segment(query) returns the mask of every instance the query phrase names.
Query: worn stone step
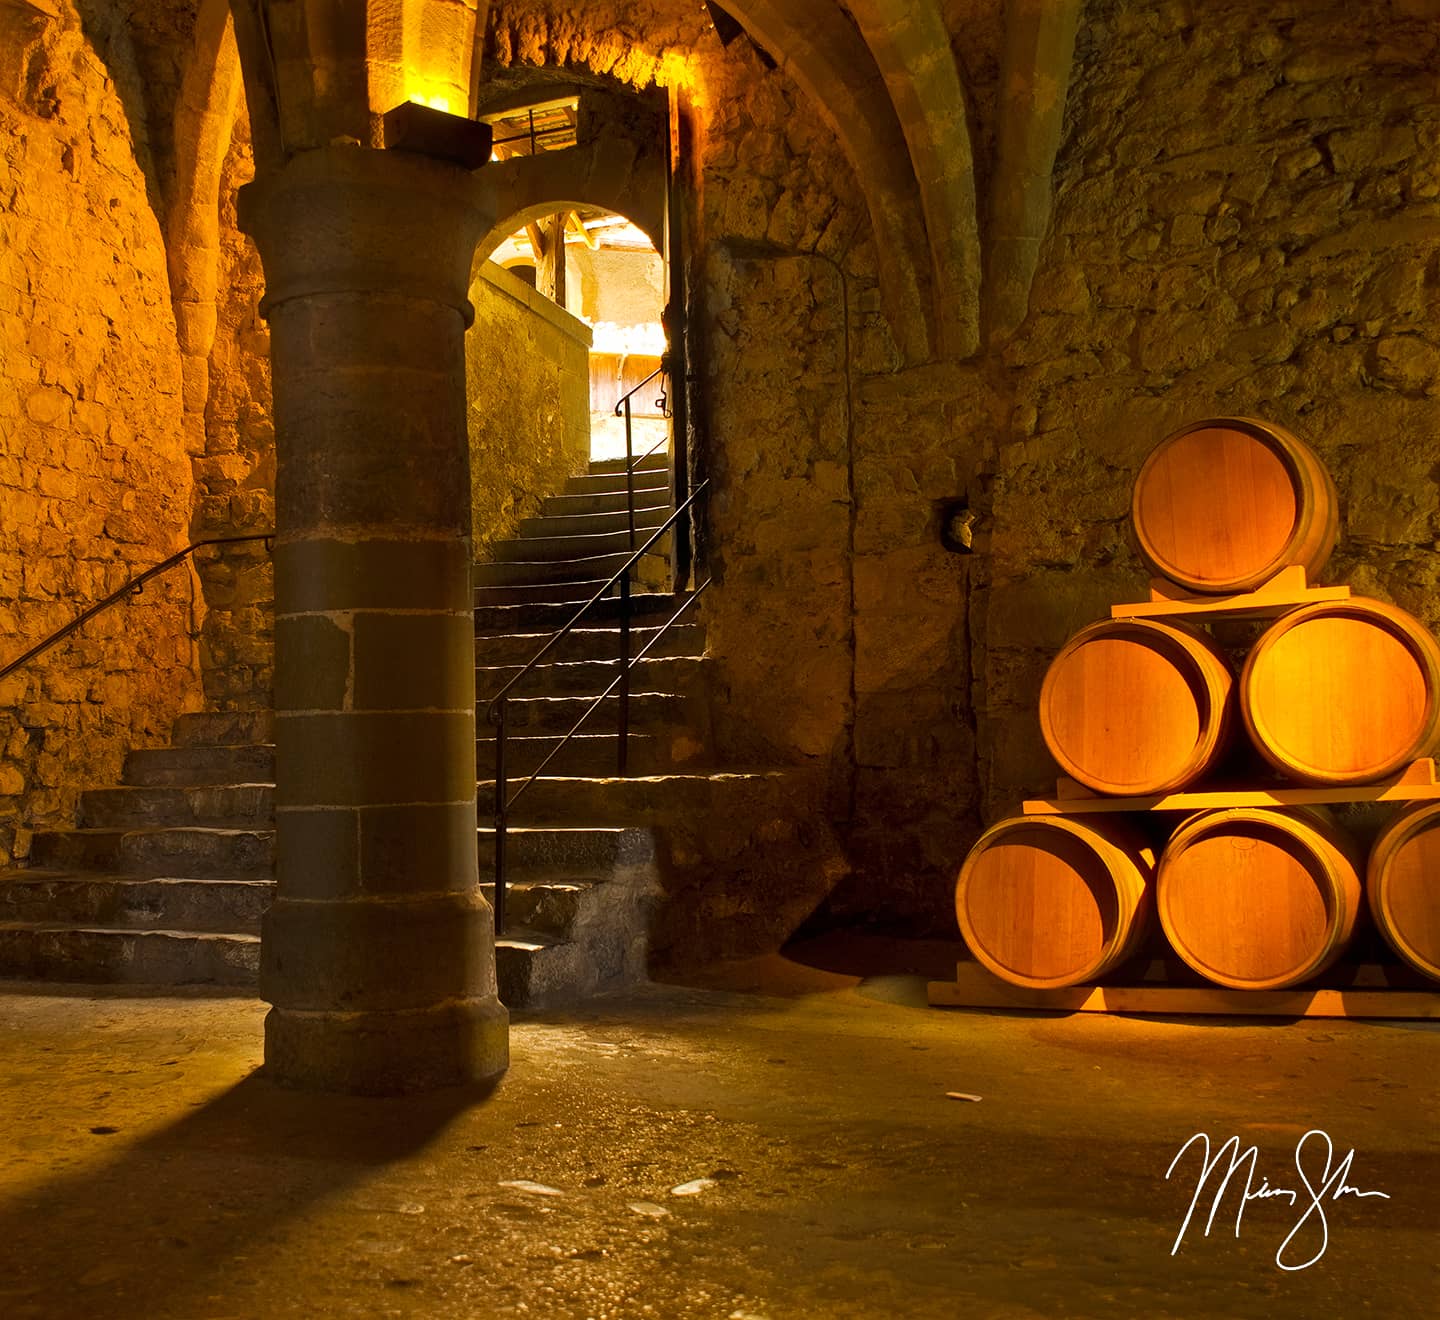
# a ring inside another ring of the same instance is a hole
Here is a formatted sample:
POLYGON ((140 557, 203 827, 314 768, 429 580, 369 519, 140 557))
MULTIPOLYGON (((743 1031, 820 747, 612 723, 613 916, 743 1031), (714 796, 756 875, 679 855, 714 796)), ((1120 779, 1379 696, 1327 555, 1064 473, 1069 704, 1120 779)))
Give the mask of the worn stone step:
MULTIPOLYGON (((520 603, 476 602, 475 625, 478 633, 519 633, 554 632, 569 623, 586 597, 577 603, 520 603)), ((676 611, 680 603, 678 596, 668 592, 640 592, 631 596, 631 617, 653 622, 659 615, 661 623, 676 611)), ((620 606, 617 599, 607 598, 596 603, 582 621, 585 628, 617 624, 620 606)))
POLYGON ((36 832, 31 849, 31 865, 52 870, 93 871, 155 877, 176 876, 231 879, 272 879, 274 867, 274 832, 270 829, 187 828, 93 829, 36 832))
MULTIPOLYGON (((592 704, 593 698, 579 697, 522 697, 509 699, 506 704, 507 730, 516 733, 547 732, 561 734, 569 731, 592 704)), ((656 734, 662 727, 684 728, 689 700, 681 695, 665 693, 640 693, 632 696, 629 703, 630 726, 634 731, 656 734)), ((617 728, 619 697, 613 696, 601 700, 581 730, 587 732, 607 732, 617 728)))
MULTIPOLYGON (((564 496, 619 495, 623 497, 627 494, 627 483, 623 471, 589 473, 568 478, 563 488, 564 496)), ((637 500, 642 490, 652 496, 657 493, 669 494, 669 472, 656 469, 636 471, 633 485, 637 500)))
MULTIPOLYGON (((529 518, 521 520, 518 529, 519 539, 534 541, 558 538, 609 536, 619 533, 626 536, 628 544, 628 518, 623 505, 621 509, 613 512, 581 513, 566 516, 529 518)), ((647 536, 666 522, 669 512, 668 503, 648 508, 636 508, 636 533, 642 532, 647 536)))
POLYGON ((193 786, 129 786, 88 790, 79 795, 78 822, 82 828, 108 829, 159 826, 183 827, 248 828, 273 823, 274 787, 270 783, 193 786))
MULTIPOLYGON (((627 754, 629 771, 636 774, 653 774, 706 764, 708 751, 683 730, 654 734, 630 734, 627 754)), ((577 734, 545 765, 546 773, 586 776, 615 775, 618 767, 618 733, 577 734)), ((506 777, 513 783, 534 773, 557 746, 558 736, 506 736, 506 777)), ((484 735, 477 739, 477 775, 489 779, 495 774, 495 738, 484 735)))
POLYGON ((259 934, 261 917, 272 901, 273 881, 142 877, 38 870, 31 869, 0 874, 0 919, 91 926, 259 934))
MULTIPOLYGON (((613 915, 620 918, 632 905, 622 887, 599 880, 519 880, 506 885, 507 926, 512 930, 526 930, 557 939, 573 939, 590 927, 602 924, 613 915)), ((494 883, 483 883, 481 889, 487 902, 494 904, 494 883)))
MULTIPOLYGON (((627 466, 633 463, 637 473, 643 472, 648 473, 656 472, 668 474, 671 466, 671 457, 668 447, 634 460, 628 460, 622 457, 594 460, 590 461, 588 470, 591 475, 623 474, 627 466)), ((635 448, 643 448, 643 445, 637 444, 635 448)))
MULTIPOLYGON (((705 651, 705 631, 702 624, 684 621, 692 616, 688 613, 660 637, 658 626, 631 626, 631 654, 637 654, 655 641, 654 647, 647 656, 647 660, 684 657, 703 658, 705 651)), ((610 620, 610 626, 578 626, 549 652, 542 664, 590 661, 595 662, 614 661, 619 653, 619 620, 610 620)), ((476 639, 476 667, 512 667, 517 670, 539 653, 553 634, 549 632, 520 632, 511 634, 481 634, 476 639)))
POLYGON ((175 747, 132 750, 126 757, 123 778, 127 785, 157 787, 274 783, 275 755, 273 744, 252 745, 175 747))
MULTIPOLYGON (((678 772, 650 776, 612 777, 547 776, 536 779, 512 809, 512 819, 529 827, 606 821, 629 825, 661 825, 682 815, 696 820, 700 813, 724 807, 725 794, 753 792, 784 777, 785 771, 733 772, 678 772)), ((482 817, 494 807, 494 777, 483 779, 478 783, 478 803, 482 817)))
POLYGON ((620 931, 593 933, 583 941, 560 940, 545 933, 514 927, 496 940, 496 966, 499 998, 511 1011, 551 1007, 567 1003, 644 979, 644 937, 620 931))
POLYGON ((273 743, 273 713, 267 709, 223 712, 196 712, 178 717, 173 726, 172 743, 179 747, 214 747, 273 743))
POLYGON ((244 988, 258 985, 260 940, 254 935, 76 926, 59 923, 0 922, 0 975, 30 979, 107 984, 210 984, 244 988))
MULTIPOLYGON (((550 662, 546 661, 535 667, 515 689, 516 695, 534 696, 597 695, 618 678, 619 670, 618 659, 550 662)), ((634 662, 630 670, 631 693, 687 692, 696 691, 702 682, 707 662, 699 657, 645 657, 634 662)), ((477 702, 482 705, 489 702, 505 684, 522 671, 522 665, 489 666, 479 664, 476 669, 477 702)), ((639 649, 632 634, 632 656, 639 649)), ((618 629, 615 636, 618 649, 618 629)))
MULTIPOLYGON (((612 877, 628 880, 653 874, 656 858, 656 840, 652 829, 611 824, 591 827, 515 825, 506 831, 506 863, 508 879, 591 880, 612 877)), ((494 829, 486 825, 478 830, 479 874, 482 882, 493 881, 495 841, 494 829)))
MULTIPOLYGON (((637 518, 636 534, 632 546, 625 515, 618 515, 619 526, 610 530, 581 532, 576 534, 544 536, 526 534, 492 544, 490 551, 492 561, 511 563, 594 563, 601 558, 616 557, 615 565, 606 575, 617 571, 635 551, 643 547, 654 533, 654 527, 647 527, 637 518)), ((662 547, 666 538, 662 537, 651 552, 663 555, 662 547)))
MULTIPOLYGON (((607 585, 603 579, 567 581, 544 584, 516 584, 492 586, 476 585, 473 590, 473 603, 477 609, 498 607, 557 606, 563 607, 562 624, 575 614, 582 605, 591 600, 607 585)), ((610 586, 607 595, 618 596, 618 587, 610 586)), ((603 601, 596 604, 597 612, 601 606, 603 601)))
MULTIPOLYGON (((623 489, 617 493, 567 494, 547 497, 542 501, 541 512, 542 517, 567 517, 628 511, 629 503, 627 493, 623 489)), ((673 508, 668 488, 636 490, 635 495, 635 506, 638 514, 641 510, 664 510, 663 523, 673 508)))
POLYGON ((580 560, 500 560, 474 564, 472 582, 477 591, 487 588, 514 586, 530 587, 562 583, 567 584, 583 582, 594 583, 590 590, 575 598, 584 600, 593 594, 604 582, 624 568, 630 558, 628 550, 580 560))

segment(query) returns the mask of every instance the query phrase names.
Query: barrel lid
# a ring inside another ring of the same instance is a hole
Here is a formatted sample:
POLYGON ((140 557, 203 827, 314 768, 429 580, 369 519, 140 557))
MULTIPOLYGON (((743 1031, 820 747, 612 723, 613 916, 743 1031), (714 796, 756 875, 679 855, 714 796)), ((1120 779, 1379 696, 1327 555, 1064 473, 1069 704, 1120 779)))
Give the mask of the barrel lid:
POLYGON ((1065 822, 1020 817, 990 829, 974 846, 961 873, 956 895, 957 915, 963 936, 976 959, 1002 978, 1034 987, 1073 985, 1096 974, 1111 950, 1121 916, 1115 881, 1098 849, 1106 846, 1065 822))
POLYGON ((1372 852, 1367 881, 1370 909, 1380 930, 1398 954, 1414 968, 1427 976, 1440 978, 1440 892, 1435 881, 1440 872, 1440 803, 1429 803, 1396 817, 1377 838, 1372 852))
POLYGON ((1188 819, 1173 836, 1163 856, 1157 878, 1157 905, 1165 934, 1184 961, 1206 977, 1229 987, 1258 989, 1295 984, 1322 968, 1332 952, 1341 914, 1340 884, 1317 822, 1277 811, 1238 808, 1209 812, 1188 819))
POLYGON ((1253 589, 1294 561, 1309 532, 1305 511, 1316 504, 1317 485, 1328 482, 1318 461, 1305 445, 1281 426, 1251 418, 1225 417, 1192 422, 1164 438, 1148 456, 1137 477, 1132 494, 1132 525, 1141 555, 1157 573, 1198 592, 1224 592, 1253 589))
POLYGON ((1251 651, 1241 677, 1241 704, 1243 719, 1258 749, 1276 768, 1301 779, 1324 783, 1358 784, 1390 775, 1430 749, 1440 728, 1440 650, 1419 621, 1390 605, 1360 597, 1324 602, 1294 610, 1273 624, 1251 651))
POLYGON ((1103 620, 1078 631, 1051 663, 1041 688, 1040 717, 1042 735, 1054 759, 1068 775, 1097 792, 1118 795, 1147 794, 1178 789, 1199 775, 1220 748, 1231 684, 1229 671, 1208 640, 1187 627, 1151 620, 1103 620))

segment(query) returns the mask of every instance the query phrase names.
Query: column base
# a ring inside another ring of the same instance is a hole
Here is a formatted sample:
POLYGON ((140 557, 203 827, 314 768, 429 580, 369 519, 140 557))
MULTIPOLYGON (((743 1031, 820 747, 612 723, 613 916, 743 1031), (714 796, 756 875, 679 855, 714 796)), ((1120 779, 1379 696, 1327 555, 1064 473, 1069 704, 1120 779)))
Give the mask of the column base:
POLYGON ((450 1001, 421 1009, 350 1012, 272 1008, 265 1020, 265 1076, 283 1085, 312 1090, 371 1095, 391 1095, 474 1083, 498 1077, 508 1068, 508 1012, 494 996, 450 1001))

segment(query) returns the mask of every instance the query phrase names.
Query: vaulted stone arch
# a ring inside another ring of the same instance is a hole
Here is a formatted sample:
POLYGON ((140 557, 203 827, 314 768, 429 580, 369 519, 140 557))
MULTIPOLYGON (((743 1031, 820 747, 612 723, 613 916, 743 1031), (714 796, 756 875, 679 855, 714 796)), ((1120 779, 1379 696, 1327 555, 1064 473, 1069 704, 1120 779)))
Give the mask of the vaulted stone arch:
POLYGON ((1025 318, 1042 240, 1049 226, 1053 202, 1053 168, 1062 132, 1080 10, 1080 0, 1012 0, 1007 13, 1005 46, 1001 74, 1000 128, 991 199, 984 310, 987 340, 994 343, 1009 337, 1025 318))
POLYGON ((296 150, 315 149, 346 140, 381 147, 380 115, 407 100, 416 100, 463 116, 473 104, 478 41, 483 34, 489 0, 477 0, 232 0, 251 107, 268 107, 275 123, 275 141, 256 133, 257 161, 263 170, 296 150))
POLYGON ((497 220, 476 249, 475 266, 476 271, 506 237, 525 224, 570 208, 593 207, 625 216, 646 234, 657 251, 664 251, 664 162, 657 154, 639 155, 614 139, 602 138, 588 145, 495 163, 485 168, 484 183, 492 192, 497 220))
POLYGON ((942 350, 953 356, 967 357, 978 351, 981 254, 977 216, 973 152, 967 104, 958 66, 950 51, 949 36, 936 0, 848 0, 848 5, 881 72, 904 133, 921 196, 934 273, 936 312, 942 350))
POLYGON ((875 232, 883 300, 896 342, 906 362, 917 363, 931 358, 936 346, 931 265, 920 190, 911 168, 907 141, 876 60, 857 29, 836 6, 815 4, 813 0, 726 0, 726 7, 810 97, 837 136, 855 172, 875 232))
POLYGON ((219 190, 224 161, 231 142, 242 79, 227 0, 203 0, 198 12, 192 49, 182 79, 174 119, 176 176, 172 207, 166 221, 167 260, 183 370, 187 444, 194 452, 202 448, 205 405, 208 394, 208 359, 216 331, 219 248, 219 190))

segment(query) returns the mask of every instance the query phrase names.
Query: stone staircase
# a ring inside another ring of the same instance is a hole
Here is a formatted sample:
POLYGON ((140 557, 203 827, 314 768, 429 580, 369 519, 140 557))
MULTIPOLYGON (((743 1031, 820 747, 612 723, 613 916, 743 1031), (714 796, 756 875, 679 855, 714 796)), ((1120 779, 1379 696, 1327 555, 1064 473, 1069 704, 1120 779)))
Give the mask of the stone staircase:
MULTIPOLYGON (((185 715, 176 722, 173 747, 130 752, 120 787, 90 790, 81 796, 76 829, 36 833, 28 867, 0 875, 0 976, 77 981, 254 987, 258 973, 260 920, 274 889, 274 753, 269 712, 185 715)), ((692 621, 675 625, 632 675, 630 779, 615 779, 618 747, 613 696, 520 798, 508 840, 508 929, 496 945, 501 997, 512 1009, 556 1002, 644 978, 650 915, 660 886, 665 848, 656 828, 671 802, 692 811, 729 777, 712 772, 703 631, 692 621)), ((480 822, 488 822, 493 802, 494 738, 483 714, 490 699, 629 557, 623 469, 605 462, 574 480, 512 539, 492 546, 493 562, 477 565, 475 577, 480 822)), ((606 601, 539 666, 509 702, 508 774, 529 775, 616 674, 619 628, 616 604, 606 601)), ((637 536, 641 544, 669 514, 663 455, 637 475, 637 536)), ((657 591, 635 596, 632 655, 640 651, 679 605, 674 595, 657 591)), ((493 830, 479 828, 481 882, 493 889, 493 830)), ((652 583, 664 578, 663 555, 648 565, 652 583)))

